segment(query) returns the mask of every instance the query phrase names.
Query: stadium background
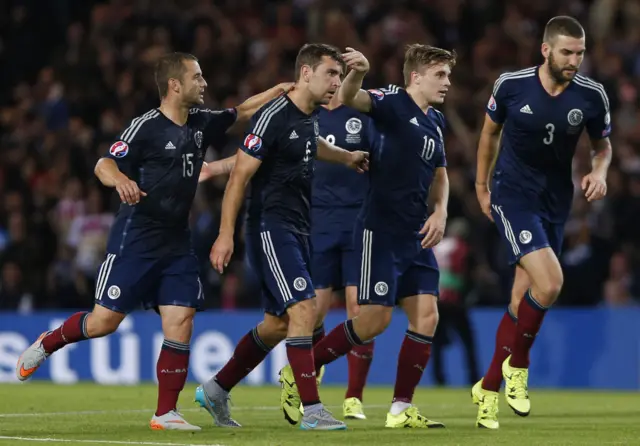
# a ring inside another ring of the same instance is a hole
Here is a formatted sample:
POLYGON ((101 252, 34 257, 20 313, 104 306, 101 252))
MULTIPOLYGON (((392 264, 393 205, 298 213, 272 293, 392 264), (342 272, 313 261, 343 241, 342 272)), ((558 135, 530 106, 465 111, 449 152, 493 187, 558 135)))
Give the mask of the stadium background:
MULTIPOLYGON (((638 90, 640 86, 640 3, 631 1, 599 0, 494 1, 490 0, 336 1, 294 0, 286 2, 239 0, 125 0, 99 1, 77 0, 0 0, 0 283, 0 366, 0 381, 11 380, 13 365, 22 345, 58 320, 67 310, 92 307, 94 274, 103 258, 106 239, 117 201, 115 194, 99 185, 92 172, 95 162, 130 119, 158 105, 152 64, 159 55, 172 50, 191 52, 199 58, 207 82, 206 105, 212 108, 233 107, 252 94, 293 78, 294 57, 302 43, 313 41, 360 48, 373 64, 366 87, 402 84, 401 69, 404 43, 423 42, 455 50, 460 55, 444 110, 449 123, 446 140, 451 186, 448 233, 437 254, 448 281, 443 284, 444 301, 457 310, 454 323, 469 310, 481 372, 490 358, 496 324, 508 301, 511 271, 506 267, 496 228, 482 216, 473 191, 476 142, 492 83, 500 73, 541 63, 539 44, 544 23, 553 15, 568 14, 579 18, 587 30, 587 55, 580 71, 603 84, 611 100, 614 156, 608 179, 608 198, 589 206, 577 188, 562 258, 566 281, 558 303, 534 347, 531 385, 639 388, 640 338, 637 303, 640 296, 640 121, 638 90)), ((257 297, 245 269, 240 242, 229 273, 221 277, 208 265, 208 251, 216 237, 224 177, 200 187, 192 212, 194 243, 201 260, 208 312, 198 315, 196 337, 207 340, 192 361, 192 378, 200 380, 226 359, 234 342, 259 318, 257 297)), ((110 341, 95 341, 78 347, 42 373, 53 380, 99 379, 105 360, 117 372, 104 374, 106 382, 133 382, 150 379, 159 324, 152 314, 138 314, 110 341), (118 369, 120 354, 133 357, 138 351, 139 373, 118 369)), ((471 377, 456 336, 442 324, 440 345, 452 344, 443 361, 447 383, 465 384, 471 377)), ((379 358, 394 357, 405 320, 400 315, 379 347, 379 358)), ((576 185, 589 168, 589 147, 585 139, 577 150, 574 178, 576 185)), ((276 352, 269 361, 256 383, 269 382, 284 357, 276 352)), ((376 371, 375 365, 372 382, 391 383, 396 370, 376 371)), ((345 382, 343 363, 328 375, 328 382, 345 382)), ((220 153, 209 153, 210 158, 233 154, 236 141, 220 153)), ((340 318, 338 311, 326 325, 333 326, 340 318)), ((425 384, 435 379, 428 371, 425 384)))

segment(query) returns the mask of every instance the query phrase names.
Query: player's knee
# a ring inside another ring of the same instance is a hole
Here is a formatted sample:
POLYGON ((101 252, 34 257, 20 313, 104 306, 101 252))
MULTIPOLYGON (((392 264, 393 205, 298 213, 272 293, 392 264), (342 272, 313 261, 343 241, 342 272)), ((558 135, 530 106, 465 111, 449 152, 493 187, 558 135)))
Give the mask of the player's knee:
POLYGON ((315 297, 316 305, 316 311, 317 315, 316 322, 316 326, 319 326, 323 322, 327 315, 331 304, 332 294, 332 289, 323 289, 321 290, 316 290, 316 299, 315 297))
POLYGON ((379 305, 367 305, 360 309, 360 313, 354 320, 354 327, 358 336, 364 341, 369 340, 383 333, 391 322, 392 314, 392 308, 379 305))
POLYGON ((317 311, 315 299, 308 299, 296 303, 287 308, 287 313, 289 317, 289 327, 297 330, 301 329, 305 331, 312 330, 316 326, 317 318, 317 311))
POLYGON ((430 311, 419 314, 417 318, 415 318, 415 324, 410 322, 409 326, 409 330, 413 331, 420 334, 427 336, 432 336, 435 334, 439 321, 439 313, 436 306, 430 311))
POLYGON ((170 307, 160 307, 160 312, 162 320, 162 327, 165 338, 184 343, 189 343, 193 329, 193 321, 195 313, 195 310, 191 308, 174 306, 170 307))
POLYGON ((560 293, 563 285, 563 281, 561 277, 557 278, 550 278, 544 281, 538 285, 538 290, 541 298, 545 299, 547 302, 540 302, 546 305, 553 303, 560 293))
POLYGON ((100 305, 96 304, 86 320, 86 329, 87 333, 90 338, 97 338, 105 336, 115 332, 126 315, 123 313, 117 312, 100 305))
POLYGON ((93 311, 86 320, 86 331, 90 338, 97 338, 106 336, 116 331, 124 317, 125 316, 118 313, 111 315, 107 313, 93 311))
POLYGON ((352 319, 353 318, 357 317, 360 313, 360 304, 359 306, 357 302, 350 302, 348 301, 346 305, 346 309, 348 317, 352 319))
POLYGON ((257 329, 258 335, 264 343, 272 347, 276 346, 281 341, 287 337, 288 321, 284 319, 269 315, 265 315, 264 321, 258 325, 257 329))

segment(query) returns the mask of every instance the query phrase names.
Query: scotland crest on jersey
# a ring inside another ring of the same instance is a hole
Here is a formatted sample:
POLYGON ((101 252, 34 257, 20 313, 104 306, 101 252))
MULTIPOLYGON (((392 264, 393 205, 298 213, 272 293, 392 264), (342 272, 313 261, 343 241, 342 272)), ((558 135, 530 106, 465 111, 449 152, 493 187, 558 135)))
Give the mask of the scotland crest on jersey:
POLYGON ((570 110, 567 116, 568 121, 571 126, 578 126, 582 123, 583 117, 583 112, 579 109, 574 109, 570 110))
POLYGON ((359 118, 351 117, 353 118, 348 119, 345 125, 345 128, 347 132, 346 139, 346 143, 358 144, 361 142, 361 138, 362 122, 359 118))
POLYGON ((196 131, 194 135, 194 140, 196 145, 198 149, 202 148, 203 139, 203 135, 202 131, 196 131))

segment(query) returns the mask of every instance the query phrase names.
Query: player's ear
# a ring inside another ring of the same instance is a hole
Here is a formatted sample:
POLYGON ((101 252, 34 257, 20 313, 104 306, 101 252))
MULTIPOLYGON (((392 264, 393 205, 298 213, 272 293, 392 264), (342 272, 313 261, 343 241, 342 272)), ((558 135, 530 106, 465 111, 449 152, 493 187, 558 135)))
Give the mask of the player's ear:
POLYGON ((550 46, 547 42, 543 42, 541 46, 541 52, 544 58, 546 59, 548 58, 551 51, 551 47, 550 46))
POLYGON ((417 71, 412 71, 411 74, 411 83, 413 84, 420 85, 421 77, 420 73, 417 71))
POLYGON ((312 72, 312 68, 308 65, 302 65, 301 70, 301 75, 302 79, 306 82, 309 82, 312 72))
POLYGON ((169 89, 175 92, 175 93, 179 93, 180 87, 181 85, 179 80, 174 78, 170 78, 168 81, 169 85, 169 89))

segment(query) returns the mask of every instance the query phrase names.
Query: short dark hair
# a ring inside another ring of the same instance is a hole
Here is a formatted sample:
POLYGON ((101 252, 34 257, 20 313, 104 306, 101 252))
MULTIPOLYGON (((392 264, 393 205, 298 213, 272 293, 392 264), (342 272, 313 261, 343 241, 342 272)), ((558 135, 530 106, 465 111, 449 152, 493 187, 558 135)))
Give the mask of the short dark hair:
POLYGON ((548 43, 552 40, 561 35, 579 39, 585 37, 585 31, 579 21, 572 17, 568 16, 558 16, 551 19, 547 24, 545 28, 543 39, 544 42, 548 43))
POLYGON ((173 52, 162 56, 156 63, 154 76, 161 99, 167 96, 168 90, 168 81, 172 78, 182 80, 186 70, 184 62, 190 60, 197 62, 199 61, 194 55, 181 52, 173 52))
POLYGON ((450 51, 440 48, 422 44, 409 44, 406 49, 403 68, 404 84, 408 86, 411 80, 411 72, 418 71, 424 66, 428 66, 441 63, 447 63, 452 69, 456 63, 457 55, 455 51, 450 51))
POLYGON ((310 66, 314 71, 322 62, 323 57, 327 56, 341 64, 344 75, 346 69, 346 65, 342 57, 342 53, 335 47, 331 45, 318 43, 310 43, 302 46, 297 55, 295 65, 295 73, 294 77, 295 81, 299 81, 301 66, 306 65, 310 66))

